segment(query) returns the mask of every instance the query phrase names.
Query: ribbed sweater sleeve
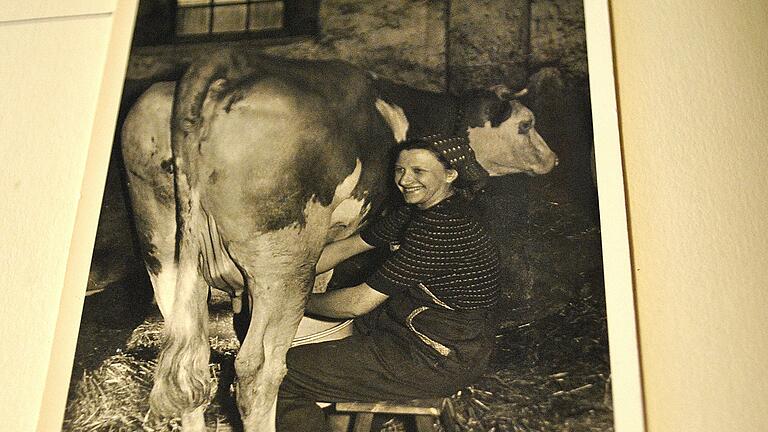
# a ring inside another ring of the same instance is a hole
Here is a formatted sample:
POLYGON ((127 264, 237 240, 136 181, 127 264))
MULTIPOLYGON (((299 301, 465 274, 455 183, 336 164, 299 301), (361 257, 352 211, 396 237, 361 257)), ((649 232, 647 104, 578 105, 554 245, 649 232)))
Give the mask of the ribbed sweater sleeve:
POLYGON ((392 248, 393 245, 399 244, 404 234, 406 228, 411 217, 412 209, 406 206, 399 206, 392 211, 365 227, 360 233, 361 238, 371 246, 392 248))

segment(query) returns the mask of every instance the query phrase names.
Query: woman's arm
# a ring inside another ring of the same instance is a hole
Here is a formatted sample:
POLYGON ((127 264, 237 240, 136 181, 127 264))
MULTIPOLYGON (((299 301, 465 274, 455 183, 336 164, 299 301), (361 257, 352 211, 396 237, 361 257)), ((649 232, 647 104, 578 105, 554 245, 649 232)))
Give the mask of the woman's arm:
POLYGON ((306 306, 306 311, 310 313, 325 316, 331 318, 352 318, 360 316, 374 309, 388 298, 388 296, 372 288, 365 283, 359 285, 318 294, 312 294, 306 306))
POLYGON ((353 256, 374 248, 374 246, 370 245, 363 240, 358 233, 351 237, 328 244, 323 250, 316 265, 316 274, 323 273, 335 267, 341 262, 353 256))

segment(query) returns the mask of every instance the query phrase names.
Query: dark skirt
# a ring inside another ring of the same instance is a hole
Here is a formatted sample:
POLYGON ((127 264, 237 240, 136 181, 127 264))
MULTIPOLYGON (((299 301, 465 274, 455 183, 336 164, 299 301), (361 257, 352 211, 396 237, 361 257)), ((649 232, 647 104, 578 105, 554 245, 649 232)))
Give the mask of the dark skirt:
POLYGON ((408 317, 419 305, 406 296, 393 296, 389 301, 371 313, 355 320, 355 333, 350 337, 340 340, 300 346, 289 350, 287 356, 288 373, 283 382, 278 399, 278 432, 324 431, 325 417, 314 402, 404 400, 448 396, 477 380, 484 371, 493 346, 493 335, 486 312, 462 313, 431 308, 416 316, 408 326, 408 317), (450 354, 441 353, 424 341, 424 336, 449 348, 450 354))

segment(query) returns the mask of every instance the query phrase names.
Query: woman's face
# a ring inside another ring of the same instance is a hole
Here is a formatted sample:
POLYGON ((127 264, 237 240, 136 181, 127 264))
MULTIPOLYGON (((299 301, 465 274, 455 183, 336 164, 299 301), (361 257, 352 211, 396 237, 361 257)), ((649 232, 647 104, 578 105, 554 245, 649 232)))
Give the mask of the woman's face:
POLYGON ((431 151, 424 149, 413 149, 400 151, 394 169, 394 180, 402 194, 406 203, 415 205, 421 209, 426 209, 438 203, 453 193, 451 184, 457 177, 457 172, 452 169, 446 169, 443 165, 431 151))

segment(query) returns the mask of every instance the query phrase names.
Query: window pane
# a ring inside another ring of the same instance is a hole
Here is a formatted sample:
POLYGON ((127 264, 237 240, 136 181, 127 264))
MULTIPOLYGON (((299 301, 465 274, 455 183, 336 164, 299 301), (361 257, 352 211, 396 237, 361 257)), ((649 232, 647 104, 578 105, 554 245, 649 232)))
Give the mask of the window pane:
POLYGON ((210 11, 208 7, 200 7, 198 8, 179 8, 177 12, 176 33, 180 35, 205 34, 209 29, 210 11))
POLYGON ((198 5, 206 5, 210 3, 210 0, 177 0, 177 6, 180 8, 184 8, 185 6, 198 5))
POLYGON ((213 3, 218 4, 224 4, 241 3, 245 3, 248 1, 246 0, 213 0, 213 3))
POLYGON ((249 30, 259 30, 278 29, 283 28, 283 14, 284 6, 282 1, 275 1, 271 2, 251 3, 249 30))
POLYGON ((242 31, 246 30, 246 21, 247 5, 235 5, 233 6, 216 6, 214 9, 213 33, 221 32, 242 31))

